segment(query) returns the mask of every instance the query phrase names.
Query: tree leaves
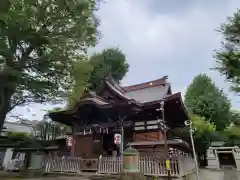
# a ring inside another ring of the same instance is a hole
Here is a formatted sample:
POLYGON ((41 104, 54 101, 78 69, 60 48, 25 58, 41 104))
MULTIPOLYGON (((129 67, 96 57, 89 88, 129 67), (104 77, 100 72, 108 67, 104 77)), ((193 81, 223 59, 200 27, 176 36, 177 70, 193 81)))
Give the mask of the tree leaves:
POLYGON ((116 48, 110 48, 104 50, 100 53, 96 53, 92 56, 90 58, 90 62, 93 67, 93 71, 91 73, 89 82, 90 81, 91 82, 89 88, 90 89, 94 91, 98 90, 100 84, 105 75, 111 74, 112 77, 118 82, 120 82, 128 71, 129 66, 126 60, 125 56, 120 49, 116 48))
POLYGON ((215 124, 217 130, 223 130, 230 122, 231 114, 230 109, 231 105, 230 102, 222 91, 222 90, 218 89, 212 81, 208 76, 204 74, 199 74, 201 75, 196 76, 193 81, 188 87, 185 96, 185 103, 187 108, 192 114, 200 116, 205 118, 206 120, 211 122, 215 124))
MULTIPOLYGON (((44 102, 53 100, 57 97, 67 94, 73 81, 72 76, 72 71, 76 61, 80 61, 82 56, 86 51, 89 46, 94 46, 98 37, 97 27, 99 23, 94 15, 95 5, 95 0, 89 0, 80 1, 72 0, 43 0, 39 1, 25 0, 7 0, 0 9, 0 77, 1 81, 0 90, 0 97, 7 97, 4 99, 0 98, 0 104, 6 105, 10 104, 6 109, 10 110, 17 105, 21 105, 30 101, 44 102), (12 92, 6 95, 5 92, 12 92)), ((1 121, 5 118, 6 112, 0 109, 0 117, 1 121)))
POLYGON ((92 70, 92 67, 88 60, 82 60, 84 61, 79 61, 75 63, 73 71, 74 82, 73 82, 70 93, 68 97, 68 108, 70 108, 74 106, 80 99, 85 90, 88 89, 90 81, 89 83, 89 80, 90 74, 92 70))
POLYGON ((103 52, 93 54, 89 59, 88 61, 85 56, 85 60, 81 61, 77 61, 74 66, 73 77, 74 75, 74 81, 68 100, 68 107, 71 108, 78 101, 79 101, 83 93, 86 89, 96 92, 101 87, 102 81, 106 75, 111 74, 114 79, 118 82, 123 79, 123 78, 128 71, 129 66, 127 62, 126 61, 125 56, 120 49, 116 48, 111 48, 101 51, 103 52))
POLYGON ((213 124, 205 120, 205 118, 197 116, 198 115, 191 115, 191 120, 193 124, 193 128, 195 137, 200 137, 204 135, 208 135, 216 131, 216 126, 213 124))
POLYGON ((240 92, 240 85, 239 87, 240 79, 240 10, 238 10, 234 13, 232 17, 228 17, 227 21, 226 22, 221 24, 220 28, 217 30, 222 34, 222 38, 223 40, 221 49, 217 50, 215 56, 217 62, 217 66, 215 69, 225 76, 227 80, 231 82, 233 85, 231 89, 235 92, 240 92))

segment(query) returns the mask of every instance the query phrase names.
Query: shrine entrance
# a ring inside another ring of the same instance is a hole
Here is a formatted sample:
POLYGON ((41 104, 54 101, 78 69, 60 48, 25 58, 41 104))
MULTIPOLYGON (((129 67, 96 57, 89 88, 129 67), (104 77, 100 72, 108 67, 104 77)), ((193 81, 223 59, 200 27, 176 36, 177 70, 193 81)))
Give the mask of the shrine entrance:
MULTIPOLYGON (((236 146, 232 147, 227 147, 221 146, 219 147, 210 147, 207 151, 207 156, 208 164, 207 168, 213 169, 228 168, 235 168, 239 170, 240 169, 239 165, 240 157, 240 148, 236 146)), ((213 142, 215 143, 214 145, 218 143, 219 144, 222 142, 213 142)))
POLYGON ((219 162, 220 166, 220 168, 228 167, 232 167, 236 168, 236 165, 234 157, 232 152, 228 152, 230 153, 218 153, 219 162))
POLYGON ((106 154, 106 155, 110 156, 114 156, 119 155, 119 148, 114 142, 114 134, 104 134, 103 137, 103 148, 106 154))
POLYGON ((118 156, 119 154, 119 146, 114 143, 114 132, 112 132, 112 128, 104 128, 99 125, 97 125, 96 124, 94 128, 91 128, 91 130, 93 137, 93 152, 94 154, 110 156, 118 156), (99 127, 97 129, 96 126, 99 127))

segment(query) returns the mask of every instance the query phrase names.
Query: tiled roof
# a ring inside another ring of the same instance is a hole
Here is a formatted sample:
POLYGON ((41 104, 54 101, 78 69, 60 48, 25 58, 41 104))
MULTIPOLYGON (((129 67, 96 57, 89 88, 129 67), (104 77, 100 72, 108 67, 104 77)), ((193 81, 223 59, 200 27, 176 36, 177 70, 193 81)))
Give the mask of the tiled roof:
POLYGON ((168 77, 166 76, 165 76, 161 78, 156 80, 151 81, 138 84, 134 85, 128 86, 123 87, 124 90, 128 92, 131 91, 136 91, 136 90, 148 88, 156 86, 162 86, 166 84, 168 82, 166 81, 168 77))
POLYGON ((129 98, 133 99, 139 102, 144 103, 153 101, 162 99, 166 97, 167 96, 168 88, 169 90, 169 85, 164 85, 166 86, 155 86, 146 88, 138 89, 133 91, 129 91, 123 94, 129 98))
POLYGON ((165 76, 159 79, 143 83, 135 85, 123 87, 120 87, 119 84, 115 83, 113 82, 115 81, 106 80, 107 85, 115 92, 126 99, 130 100, 132 99, 138 102, 143 103, 159 100, 167 96, 170 89, 170 85, 167 81, 167 76, 165 76))
POLYGON ((115 92, 119 95, 125 98, 130 100, 128 96, 125 95, 125 93, 120 91, 115 85, 116 84, 111 84, 110 82, 106 81, 107 85, 115 92))

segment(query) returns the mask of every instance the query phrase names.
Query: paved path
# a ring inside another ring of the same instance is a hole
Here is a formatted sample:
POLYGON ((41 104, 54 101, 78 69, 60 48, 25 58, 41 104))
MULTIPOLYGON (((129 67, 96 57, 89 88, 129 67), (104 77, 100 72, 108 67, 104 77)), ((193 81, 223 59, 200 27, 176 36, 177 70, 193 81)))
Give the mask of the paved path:
POLYGON ((239 180, 240 176, 239 178, 239 172, 237 170, 233 169, 224 169, 224 180, 239 180))
MULTIPOLYGON (((216 170, 204 169, 200 169, 200 180, 240 180, 240 172, 235 169, 226 169, 216 170)), ((193 173, 189 175, 188 175, 186 179, 187 180, 197 180, 196 175, 197 174, 193 173)))

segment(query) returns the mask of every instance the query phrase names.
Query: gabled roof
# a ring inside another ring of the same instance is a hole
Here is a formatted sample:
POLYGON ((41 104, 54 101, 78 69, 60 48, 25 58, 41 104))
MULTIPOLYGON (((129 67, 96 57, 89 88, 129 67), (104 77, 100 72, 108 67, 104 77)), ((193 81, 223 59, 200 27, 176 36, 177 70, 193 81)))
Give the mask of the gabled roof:
POLYGON ((125 100, 134 100, 138 102, 143 103, 159 100, 164 98, 167 96, 172 94, 170 85, 167 81, 168 76, 165 76, 159 79, 130 86, 121 87, 115 80, 111 77, 106 78, 105 83, 109 88, 112 91, 119 97, 120 97, 125 100))
MULTIPOLYGON (((85 91, 84 93, 85 95, 76 103, 74 107, 69 110, 69 109, 62 111, 59 112, 63 113, 67 113, 65 114, 71 113, 76 111, 79 106, 79 105, 88 104, 93 104, 98 107, 100 107, 110 105, 110 103, 106 100, 99 96, 98 96, 92 92, 85 91)), ((58 112, 53 112, 49 113, 50 115, 53 114, 60 113, 58 112)))

